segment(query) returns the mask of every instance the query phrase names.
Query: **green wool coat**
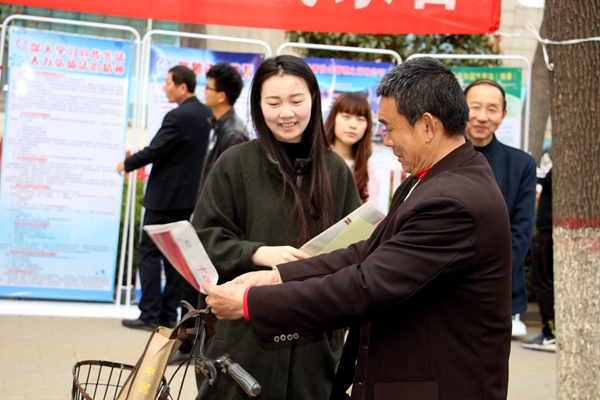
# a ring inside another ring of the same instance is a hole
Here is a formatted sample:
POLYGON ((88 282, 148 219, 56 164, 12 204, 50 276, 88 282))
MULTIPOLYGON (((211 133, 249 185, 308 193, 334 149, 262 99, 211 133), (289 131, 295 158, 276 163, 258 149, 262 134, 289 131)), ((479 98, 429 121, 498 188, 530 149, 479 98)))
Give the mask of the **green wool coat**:
MULTIPOLYGON (((297 245, 298 230, 293 221, 293 191, 288 188, 282 198, 283 177, 278 165, 254 140, 228 149, 218 160, 211 172, 197 205, 192 222, 200 238, 219 274, 219 284, 228 281, 246 272, 259 270, 250 260, 254 251, 261 246, 297 245)), ((257 379, 262 387, 261 400, 315 400, 328 399, 343 344, 343 330, 327 332, 300 339, 287 340, 276 343, 263 343, 253 330, 250 323, 242 319, 235 321, 216 321, 216 335, 210 339, 207 346, 207 356, 214 358, 226 353, 257 379)), ((333 195, 335 221, 340 220, 361 205, 352 173, 342 159, 332 151, 328 151, 326 157, 333 195)), ((210 389, 208 397, 212 399, 248 399, 247 395, 227 374, 220 374, 216 384, 210 389)), ((305 197, 309 194, 311 160, 296 159, 295 170, 300 171, 296 182, 305 197)), ((318 219, 313 217, 310 222, 312 236, 318 234, 318 219)))

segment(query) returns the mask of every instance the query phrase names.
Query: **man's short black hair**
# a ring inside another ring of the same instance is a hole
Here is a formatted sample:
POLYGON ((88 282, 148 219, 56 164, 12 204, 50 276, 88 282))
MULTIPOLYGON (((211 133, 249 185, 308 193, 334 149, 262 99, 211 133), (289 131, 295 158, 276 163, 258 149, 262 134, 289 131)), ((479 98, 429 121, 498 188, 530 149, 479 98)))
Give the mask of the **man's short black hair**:
POLYGON ((178 86, 185 82, 188 92, 193 94, 195 92, 196 82, 196 77, 193 71, 189 68, 181 65, 176 66, 171 68, 168 72, 172 74, 172 79, 176 86, 178 86))
POLYGON ((441 121, 448 136, 465 135, 465 130, 469 117, 469 109, 460 85, 452 71, 441 62, 431 57, 420 57, 406 61, 388 72, 382 79, 377 88, 377 95, 390 97, 394 99, 398 113, 404 117, 412 127, 422 116, 426 112, 430 113, 441 121))
POLYGON ((229 104, 233 106, 240 94, 244 86, 242 78, 239 72, 232 66, 225 62, 220 62, 210 68, 206 75, 207 78, 213 78, 215 82, 215 89, 226 94, 229 104))

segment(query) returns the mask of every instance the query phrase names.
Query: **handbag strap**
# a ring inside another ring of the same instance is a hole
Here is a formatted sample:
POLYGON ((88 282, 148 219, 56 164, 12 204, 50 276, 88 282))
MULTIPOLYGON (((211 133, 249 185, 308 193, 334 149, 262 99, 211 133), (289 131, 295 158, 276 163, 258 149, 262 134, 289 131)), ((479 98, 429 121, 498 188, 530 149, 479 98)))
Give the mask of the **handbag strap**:
POLYGON ((173 330, 170 336, 170 339, 177 339, 183 342, 188 336, 186 322, 192 318, 194 318, 200 315, 204 314, 203 310, 197 310, 188 302, 183 299, 182 304, 188 310, 183 316, 178 324, 173 330))

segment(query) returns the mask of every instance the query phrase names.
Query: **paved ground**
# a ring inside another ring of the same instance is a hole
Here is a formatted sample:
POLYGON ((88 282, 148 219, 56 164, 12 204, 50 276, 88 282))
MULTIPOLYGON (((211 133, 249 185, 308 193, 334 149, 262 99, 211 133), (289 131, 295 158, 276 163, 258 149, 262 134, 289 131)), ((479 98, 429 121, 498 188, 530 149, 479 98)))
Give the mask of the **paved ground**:
MULTIPOLYGON (((135 309, 125 310, 110 308, 114 318, 109 318, 109 314, 94 310, 96 318, 84 317, 44 316, 44 314, 63 315, 55 311, 46 311, 42 306, 46 303, 27 302, 37 313, 22 308, 18 302, 0 300, 0 400, 25 400, 32 399, 57 400, 69 399, 73 380, 71 370, 75 362, 83 360, 106 360, 134 364, 141 354, 149 337, 149 332, 131 330, 121 326, 121 316, 135 313, 135 309)), ((513 340, 510 364, 509 400, 556 400, 556 355, 552 353, 532 351, 521 348, 520 341, 513 340)), ((190 370, 184 382, 181 399, 194 399, 196 394, 193 375, 190 370)), ((539 327, 529 326, 527 338, 539 334, 539 327)), ((522 317, 526 321, 536 321, 537 317, 535 313, 522 317)), ((176 368, 169 366, 166 376, 170 377, 176 368)))

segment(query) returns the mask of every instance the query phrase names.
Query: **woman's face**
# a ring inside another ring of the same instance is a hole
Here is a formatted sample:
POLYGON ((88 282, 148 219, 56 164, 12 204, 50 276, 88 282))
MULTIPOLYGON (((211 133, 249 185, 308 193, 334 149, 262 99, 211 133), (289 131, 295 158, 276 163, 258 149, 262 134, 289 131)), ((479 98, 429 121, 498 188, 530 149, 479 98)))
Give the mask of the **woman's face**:
POLYGON ((261 90, 260 105, 266 124, 278 141, 290 143, 300 143, 302 139, 302 135, 310 120, 312 103, 310 92, 304 80, 296 76, 287 74, 282 76, 273 76, 264 81, 261 90))
POLYGON ((342 112, 338 112, 335 118, 335 127, 334 131, 335 135, 335 141, 348 147, 352 146, 364 137, 367 127, 367 119, 363 116, 342 112))

